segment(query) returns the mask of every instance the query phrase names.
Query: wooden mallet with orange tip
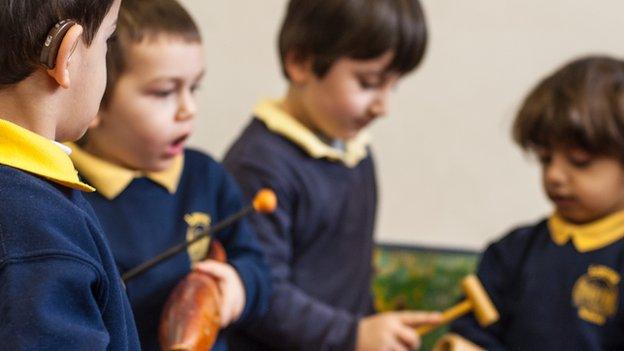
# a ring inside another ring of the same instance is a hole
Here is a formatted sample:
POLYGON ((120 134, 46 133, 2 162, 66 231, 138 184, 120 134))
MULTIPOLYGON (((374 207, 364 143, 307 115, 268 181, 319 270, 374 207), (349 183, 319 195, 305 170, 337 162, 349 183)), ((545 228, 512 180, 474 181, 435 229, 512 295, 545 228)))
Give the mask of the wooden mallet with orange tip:
POLYGON ((442 314, 442 319, 440 323, 435 325, 424 325, 416 328, 417 333, 422 336, 443 325, 447 324, 460 317, 472 311, 481 327, 486 327, 494 323, 499 320, 499 314, 480 281, 475 275, 470 275, 463 279, 461 284, 462 290, 466 296, 466 299, 458 304, 446 310, 442 314))

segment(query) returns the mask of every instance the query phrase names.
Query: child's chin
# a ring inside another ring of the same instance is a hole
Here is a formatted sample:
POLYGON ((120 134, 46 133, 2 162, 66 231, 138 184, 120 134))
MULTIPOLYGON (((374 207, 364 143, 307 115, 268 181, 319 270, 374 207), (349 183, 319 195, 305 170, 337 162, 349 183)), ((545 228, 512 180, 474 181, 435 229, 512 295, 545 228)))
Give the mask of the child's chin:
POLYGON ((571 223, 579 225, 590 223, 600 218, 595 218, 588 214, 584 214, 571 211, 558 210, 559 215, 565 220, 570 223, 571 223))
POLYGON ((345 140, 349 140, 355 138, 362 130, 363 129, 359 129, 355 130, 352 130, 343 134, 345 135, 341 138, 339 139, 345 140))
POLYGON ((359 134, 360 130, 361 129, 345 129, 343 130, 337 131, 330 136, 334 139, 341 140, 348 140, 353 138, 359 134))
POLYGON ((173 158, 168 158, 170 159, 162 159, 156 160, 152 162, 149 164, 145 165, 144 170, 148 172, 159 172, 163 171, 167 169, 171 166, 173 162, 173 158))

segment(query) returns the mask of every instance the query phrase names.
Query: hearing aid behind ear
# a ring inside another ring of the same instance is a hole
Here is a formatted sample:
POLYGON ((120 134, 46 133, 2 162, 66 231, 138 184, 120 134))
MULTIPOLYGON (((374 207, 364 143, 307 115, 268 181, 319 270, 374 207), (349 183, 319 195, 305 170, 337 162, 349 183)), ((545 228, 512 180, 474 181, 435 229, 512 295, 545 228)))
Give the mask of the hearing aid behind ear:
POLYGON ((41 53, 40 59, 40 63, 44 65, 47 69, 54 69, 56 62, 57 54, 64 37, 71 27, 77 23, 73 20, 62 20, 53 27, 48 34, 41 53))

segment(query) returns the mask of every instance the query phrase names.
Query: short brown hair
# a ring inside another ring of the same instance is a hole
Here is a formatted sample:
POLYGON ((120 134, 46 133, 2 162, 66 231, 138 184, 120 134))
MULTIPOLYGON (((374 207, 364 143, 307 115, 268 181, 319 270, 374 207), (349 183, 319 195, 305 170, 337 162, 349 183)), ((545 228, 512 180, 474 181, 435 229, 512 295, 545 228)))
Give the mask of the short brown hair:
POLYGON ((516 143, 526 150, 543 147, 550 148, 560 145, 568 147, 578 147, 593 154, 618 157, 624 162, 624 62, 613 58, 602 56, 589 56, 572 61, 539 83, 528 95, 518 113, 513 126, 513 137, 516 143))
POLYGON ((425 52, 427 41, 427 30, 423 11, 418 0, 290 0, 279 36, 279 49, 284 75, 289 78, 284 66, 286 55, 293 51, 299 58, 311 58, 313 62, 313 70, 317 76, 323 77, 338 58, 345 57, 356 59, 371 59, 377 57, 390 50, 394 51, 395 57, 385 70, 404 74, 414 69, 421 61, 425 52))
POLYGON ((110 9, 114 0, 1 0, 0 5, 0 37, 3 41, 0 45, 0 89, 18 83, 31 75, 39 64, 40 55, 47 35, 54 25, 64 19, 71 19, 84 26, 83 39, 86 44, 90 45, 104 18, 110 9))
POLYGON ((200 32, 195 22, 187 11, 176 0, 123 0, 118 17, 116 40, 110 41, 107 56, 107 86, 102 103, 107 104, 119 78, 127 68, 127 50, 130 45, 140 43, 146 40, 152 40, 162 35, 180 39, 190 42, 201 42, 200 32))

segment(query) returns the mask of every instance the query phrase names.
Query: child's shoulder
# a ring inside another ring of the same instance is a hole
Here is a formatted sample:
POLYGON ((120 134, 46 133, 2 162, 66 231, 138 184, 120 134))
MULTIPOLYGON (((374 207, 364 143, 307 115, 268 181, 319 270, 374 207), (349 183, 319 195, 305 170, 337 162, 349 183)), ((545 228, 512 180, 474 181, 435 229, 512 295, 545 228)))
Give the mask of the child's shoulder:
POLYGON ((485 251, 483 252, 478 269, 479 275, 482 279, 486 276, 500 274, 501 271, 513 274, 522 266, 527 256, 535 245, 532 244, 539 242, 544 243, 544 240, 548 240, 547 220, 543 219, 536 223, 517 227, 502 237, 489 244, 485 251))
POLYGON ((302 170, 302 165, 307 164, 310 160, 310 156, 292 141, 282 135, 272 131, 260 120, 254 117, 247 126, 228 151, 223 161, 226 168, 235 173, 242 167, 246 167, 261 171, 274 176, 289 178, 294 174, 302 170))
POLYGON ((548 234, 547 219, 543 218, 536 222, 529 224, 525 224, 517 226, 509 231, 508 233, 501 238, 500 242, 507 242, 513 244, 526 241, 532 238, 541 234, 548 234))
POLYGON ((207 153, 193 148, 186 148, 184 154, 184 171, 205 176, 207 175, 212 176, 225 176, 227 173, 223 164, 207 153))
POLYGON ((89 212, 80 206, 84 203, 76 199, 82 195, 70 190, 64 191, 62 186, 58 186, 43 179, 9 167, 0 166, 0 251, 4 257, 11 256, 27 256, 39 253, 46 253, 51 254, 63 252, 89 260, 89 255, 81 248, 91 244, 90 236, 84 233, 89 232, 98 224, 88 222, 89 212))
POLYGON ((215 160, 212 156, 202 151, 196 149, 190 148, 185 148, 184 155, 185 165, 197 167, 220 168, 221 168, 220 163, 215 160))
POLYGON ((300 157, 304 154, 300 148, 293 142, 284 136, 269 129, 264 122, 257 118, 253 117, 241 134, 236 140, 230 149, 226 157, 227 159, 234 158, 243 158, 253 160, 259 159, 263 160, 281 159, 285 160, 300 157))
POLYGON ((13 191, 19 191, 13 187, 16 186, 25 186, 29 189, 36 189, 44 191, 48 188, 47 182, 38 177, 24 171, 8 166, 0 164, 0 186, 0 196, 8 194, 13 191))
POLYGON ((547 238, 548 234, 547 219, 542 219, 537 222, 529 225, 524 225, 516 227, 500 238, 491 243, 488 248, 489 251, 495 250, 503 253, 504 254, 511 254, 515 252, 522 252, 535 240, 540 238, 547 238))
POLYGON ((229 179, 230 177, 223 164, 214 159, 212 156, 202 151, 190 148, 186 148, 184 155, 184 169, 183 182, 193 183, 197 186, 197 182, 205 182, 213 184, 221 184, 229 179))
MULTIPOLYGON (((63 208, 65 201, 61 201, 65 198, 62 192, 52 183, 39 177, 26 172, 11 167, 0 165, 0 208, 5 211, 0 211, 0 215, 4 214, 17 213, 27 210, 34 210, 37 208, 49 208, 49 211, 56 212, 63 208)), ((47 212, 41 213, 44 216, 47 212)))

